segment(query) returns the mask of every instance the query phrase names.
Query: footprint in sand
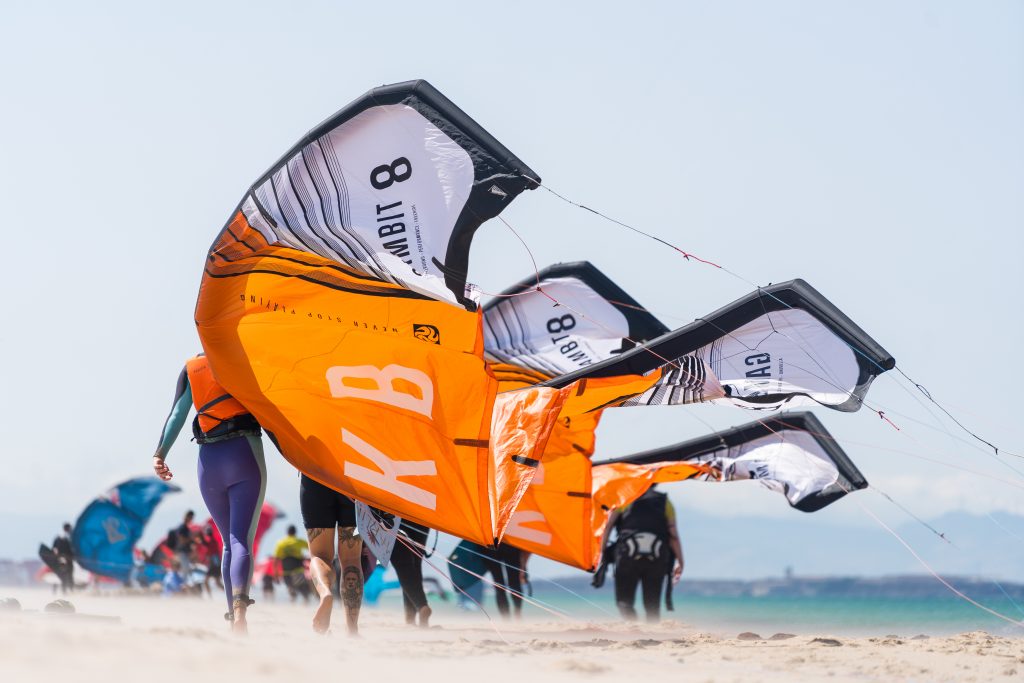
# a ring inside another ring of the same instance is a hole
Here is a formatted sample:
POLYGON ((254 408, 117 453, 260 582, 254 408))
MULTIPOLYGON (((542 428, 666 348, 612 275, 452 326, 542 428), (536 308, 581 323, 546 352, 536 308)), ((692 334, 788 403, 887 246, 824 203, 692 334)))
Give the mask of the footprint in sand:
POLYGON ((812 644, 815 643, 826 646, 833 647, 841 646, 844 644, 837 639, 827 638, 815 638, 810 641, 812 644))
POLYGON ((610 671, 610 667, 605 666, 597 663, 588 661, 571 659, 572 660, 562 660, 555 663, 560 670, 593 675, 610 671))

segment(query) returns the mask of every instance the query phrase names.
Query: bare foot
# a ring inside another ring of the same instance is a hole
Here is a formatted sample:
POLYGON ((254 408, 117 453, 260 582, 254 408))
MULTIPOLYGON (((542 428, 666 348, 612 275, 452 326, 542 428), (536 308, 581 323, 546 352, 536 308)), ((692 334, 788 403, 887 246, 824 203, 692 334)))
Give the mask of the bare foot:
POLYGON ((313 628, 315 632, 323 634, 328 631, 330 624, 333 601, 333 596, 329 594, 321 597, 319 605, 314 615, 313 622, 313 628))
POLYGON ((234 618, 232 624, 232 632, 238 635, 247 635, 246 607, 236 607, 234 610, 234 618))
POLYGON ((425 605, 418 610, 419 620, 419 628, 429 628, 429 620, 432 614, 432 609, 427 605, 425 605))

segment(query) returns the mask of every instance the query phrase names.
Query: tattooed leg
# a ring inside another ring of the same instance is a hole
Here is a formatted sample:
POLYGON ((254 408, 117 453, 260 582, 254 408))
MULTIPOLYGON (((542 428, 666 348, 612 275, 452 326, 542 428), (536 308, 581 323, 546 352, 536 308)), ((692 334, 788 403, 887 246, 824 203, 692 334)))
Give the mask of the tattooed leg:
POLYGON ((333 529, 321 528, 311 528, 306 530, 308 539, 311 558, 310 563, 310 572, 313 585, 319 597, 320 602, 313 619, 313 630, 319 633, 326 633, 329 628, 333 603, 333 598, 331 587, 334 572, 333 567, 334 556, 333 529))
POLYGON ((346 613, 348 631, 350 635, 358 635, 358 620, 363 594, 363 575, 361 563, 362 545, 362 539, 357 535, 355 527, 338 527, 338 554, 341 566, 341 594, 346 613))

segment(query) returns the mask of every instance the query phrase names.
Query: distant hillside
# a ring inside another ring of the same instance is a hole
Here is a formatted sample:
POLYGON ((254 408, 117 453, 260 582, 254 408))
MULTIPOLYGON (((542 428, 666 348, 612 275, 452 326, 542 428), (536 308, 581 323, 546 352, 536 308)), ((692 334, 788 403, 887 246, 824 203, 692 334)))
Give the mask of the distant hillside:
MULTIPOLYGON (((872 578, 838 577, 743 580, 715 580, 687 579, 678 584, 674 591, 677 596, 724 597, 849 598, 915 599, 952 598, 950 590, 930 575, 908 575, 872 578)), ((1024 584, 1010 583, 998 583, 982 578, 960 577, 946 577, 957 589, 977 600, 1003 599, 1007 596, 1018 602, 1024 601, 1024 584)), ((558 580, 561 586, 582 594, 593 593, 589 577, 574 576, 558 580)), ((612 582, 610 577, 600 592, 612 593, 612 582)), ((538 585, 543 587, 544 581, 539 580, 538 585)))
MULTIPOLYGON (((851 576, 872 577, 927 574, 927 570, 894 538, 879 526, 853 526, 836 522, 824 511, 810 515, 796 512, 781 518, 717 517, 689 510, 677 503, 682 540, 686 559, 686 579, 708 579, 749 580, 784 576, 789 569, 797 577, 851 576)), ((931 567, 943 575, 994 578, 1000 581, 1024 581, 1024 517, 1001 513, 989 517, 958 513, 951 513, 927 522, 947 536, 948 543, 911 519, 894 528, 931 567)), ((530 558, 530 572, 538 576, 558 577, 571 575, 572 571, 564 566, 538 558, 530 558)))

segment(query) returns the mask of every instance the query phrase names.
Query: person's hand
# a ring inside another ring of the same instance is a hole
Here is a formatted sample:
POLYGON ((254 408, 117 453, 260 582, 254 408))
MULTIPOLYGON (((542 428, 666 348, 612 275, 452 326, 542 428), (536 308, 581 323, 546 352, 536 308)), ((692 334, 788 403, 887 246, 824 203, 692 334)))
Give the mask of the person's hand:
POLYGON ((672 575, 672 581, 674 585, 679 582, 681 578, 683 571, 683 564, 677 561, 674 565, 672 575))
POLYGON ((153 455, 153 467, 154 471, 158 477, 165 481, 172 479, 173 475, 169 468, 166 465, 163 458, 157 455, 153 455))

